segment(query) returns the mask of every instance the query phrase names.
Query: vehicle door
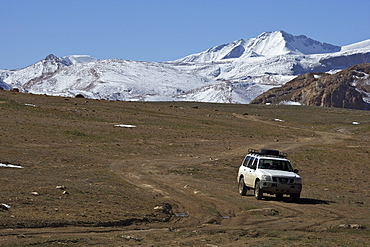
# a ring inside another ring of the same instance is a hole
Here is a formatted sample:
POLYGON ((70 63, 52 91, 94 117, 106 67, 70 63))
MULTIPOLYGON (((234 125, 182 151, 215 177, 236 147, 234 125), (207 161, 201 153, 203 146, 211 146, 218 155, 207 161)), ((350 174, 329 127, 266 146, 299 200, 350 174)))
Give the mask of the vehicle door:
POLYGON ((256 175, 255 176, 256 170, 256 169, 258 162, 258 158, 254 157, 251 157, 250 161, 248 163, 245 174, 244 179, 245 177, 244 181, 247 187, 253 188, 254 187, 254 183, 256 175))
POLYGON ((248 154, 243 161, 242 164, 239 169, 239 178, 241 174, 244 178, 247 171, 247 167, 249 162, 251 158, 248 154))

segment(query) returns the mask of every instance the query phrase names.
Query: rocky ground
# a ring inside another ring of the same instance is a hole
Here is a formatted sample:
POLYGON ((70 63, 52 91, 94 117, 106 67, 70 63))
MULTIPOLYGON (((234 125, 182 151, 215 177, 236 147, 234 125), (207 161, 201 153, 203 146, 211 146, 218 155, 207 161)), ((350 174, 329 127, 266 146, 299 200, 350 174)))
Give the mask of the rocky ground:
POLYGON ((211 104, 175 102, 147 103, 79 99, 30 95, 13 92, 0 91, 0 167, 0 246, 222 246, 370 246, 369 221, 370 185, 369 170, 370 112, 364 111, 312 107, 211 104), (280 201, 268 195, 258 202, 249 190, 245 197, 238 195, 236 177, 238 168, 249 148, 271 148, 286 152, 294 167, 300 170, 304 185, 300 202, 293 204, 287 196, 280 201))

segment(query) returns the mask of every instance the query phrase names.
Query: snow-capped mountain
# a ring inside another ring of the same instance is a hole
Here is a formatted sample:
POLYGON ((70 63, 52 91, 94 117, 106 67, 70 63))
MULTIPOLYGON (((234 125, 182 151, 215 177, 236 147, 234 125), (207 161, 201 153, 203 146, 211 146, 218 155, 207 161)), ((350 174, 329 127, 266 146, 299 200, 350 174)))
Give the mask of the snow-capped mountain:
POLYGON ((267 57, 283 55, 305 55, 337 52, 341 50, 341 46, 336 46, 316 41, 309 38, 303 35, 298 36, 294 36, 283 31, 275 31, 277 32, 263 33, 256 38, 246 39, 242 39, 226 44, 214 47, 200 53, 191 55, 181 59, 177 60, 177 62, 203 62, 218 61, 226 59, 255 57, 262 56, 267 57))
POLYGON ((90 98, 117 100, 171 100, 172 96, 192 89, 204 84, 203 79, 178 70, 172 66, 164 64, 151 62, 139 62, 114 59, 109 60, 103 60, 91 63, 81 63, 59 69, 53 73, 48 74, 40 78, 33 79, 21 86, 21 91, 39 94, 57 95, 70 97, 80 94, 90 98))
POLYGON ((370 40, 342 47, 328 44, 313 40, 303 35, 295 36, 282 31, 263 33, 255 38, 238 40, 230 43, 211 48, 206 51, 188 56, 178 60, 158 63, 131 61, 116 59, 100 60, 87 56, 71 56, 59 58, 53 55, 49 55, 44 59, 23 69, 11 70, 0 70, 0 87, 5 89, 16 88, 23 92, 73 97, 78 94, 91 98, 118 100, 165 101, 177 100, 228 103, 248 103, 256 97, 272 87, 282 85, 299 75, 309 72, 326 72, 333 73, 355 64, 370 62, 370 40))
POLYGON ((13 88, 21 88, 29 82, 38 78, 44 78, 52 75, 56 71, 62 68, 68 67, 75 64, 89 62, 98 61, 98 59, 93 58, 89 56, 68 56, 59 58, 51 54, 45 58, 27 67, 22 69, 10 70, 0 70, 0 83, 2 82, 8 84, 7 86, 13 88))

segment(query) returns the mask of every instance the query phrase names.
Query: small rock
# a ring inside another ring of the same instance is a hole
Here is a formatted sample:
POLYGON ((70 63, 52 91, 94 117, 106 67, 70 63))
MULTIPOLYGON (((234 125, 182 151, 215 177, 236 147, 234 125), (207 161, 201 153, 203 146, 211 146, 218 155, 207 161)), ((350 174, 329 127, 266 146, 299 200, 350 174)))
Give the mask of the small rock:
POLYGON ((56 189, 66 190, 67 189, 66 186, 56 186, 56 189))
POLYGON ((341 228, 345 228, 350 229, 348 228, 355 229, 365 229, 365 227, 359 224, 342 224, 338 226, 341 228))
POLYGON ((352 224, 349 226, 353 229, 365 229, 365 227, 361 225, 357 224, 352 224))
POLYGON ((171 209, 172 211, 172 207, 171 205, 167 203, 163 203, 163 205, 159 205, 155 207, 154 206, 154 210, 161 211, 166 214, 172 214, 171 209))
POLYGON ((39 196, 39 193, 37 192, 31 192, 31 195, 38 196, 39 196))
POLYGON ((342 224, 337 227, 344 228, 350 228, 350 225, 348 224, 342 224))
POLYGON ((154 207, 154 210, 163 210, 164 209, 163 206, 158 206, 154 207))
POLYGON ((133 240, 138 242, 142 240, 140 239, 135 237, 129 236, 122 236, 124 239, 129 240, 133 240))

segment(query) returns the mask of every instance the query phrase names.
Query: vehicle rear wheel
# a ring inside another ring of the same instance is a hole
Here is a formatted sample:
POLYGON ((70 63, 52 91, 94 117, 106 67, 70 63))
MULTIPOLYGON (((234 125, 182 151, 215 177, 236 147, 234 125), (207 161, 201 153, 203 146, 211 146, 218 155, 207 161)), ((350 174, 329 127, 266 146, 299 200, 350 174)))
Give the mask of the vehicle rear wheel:
POLYGON ((294 193, 296 194, 291 194, 290 197, 291 198, 293 202, 298 203, 300 199, 300 193, 294 193))
POLYGON ((254 190, 255 194, 255 198, 258 200, 261 200, 263 195, 263 192, 260 188, 260 181, 257 181, 255 184, 255 192, 254 190))
POLYGON ((247 193, 248 188, 245 186, 244 179, 242 176, 239 180, 238 189, 239 194, 243 196, 245 196, 247 193))

